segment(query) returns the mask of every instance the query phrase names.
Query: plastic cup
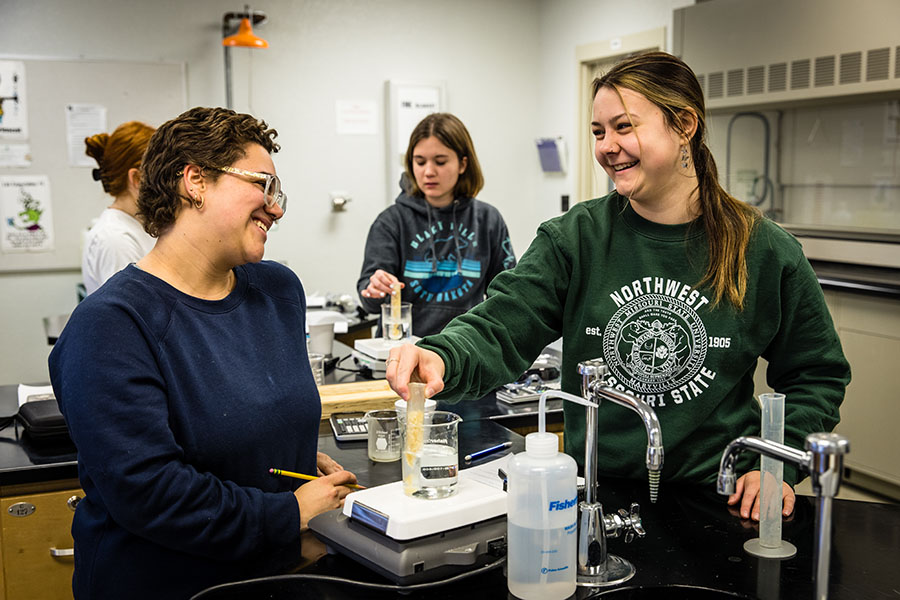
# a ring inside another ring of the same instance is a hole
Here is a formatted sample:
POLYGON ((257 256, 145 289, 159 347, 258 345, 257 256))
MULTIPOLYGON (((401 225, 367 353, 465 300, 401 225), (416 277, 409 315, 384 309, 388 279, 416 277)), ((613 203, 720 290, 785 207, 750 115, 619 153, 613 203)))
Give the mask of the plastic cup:
MULTIPOLYGON (((399 399, 394 403, 394 408, 397 412, 398 417, 401 421, 401 424, 404 424, 407 403, 404 399, 399 399)), ((429 413, 434 412, 436 409, 437 402, 432 399, 425 399, 424 412, 429 413)))
POLYGON ((321 324, 312 324, 308 325, 309 333, 309 347, 311 352, 328 356, 333 355, 334 329, 334 323, 323 323, 321 324))
POLYGON ((458 424, 462 419, 457 414, 446 411, 436 411, 424 414, 424 422, 420 425, 421 431, 417 433, 408 428, 405 438, 403 454, 401 461, 404 493, 411 497, 425 499, 437 499, 449 497, 457 492, 458 476, 458 424))
POLYGON ((309 359, 310 365, 315 383, 319 386, 324 384, 324 375, 325 357, 323 354, 315 353, 309 353, 309 359))
POLYGON ((408 302, 401 302, 398 310, 394 309, 389 302, 381 305, 382 329, 382 335, 385 340, 396 341, 401 342, 408 341, 412 333, 412 305, 408 302))
POLYGON ((390 462, 398 460, 401 455, 401 445, 400 424, 396 410, 370 410, 365 415, 368 432, 368 455, 371 460, 377 462, 390 462))

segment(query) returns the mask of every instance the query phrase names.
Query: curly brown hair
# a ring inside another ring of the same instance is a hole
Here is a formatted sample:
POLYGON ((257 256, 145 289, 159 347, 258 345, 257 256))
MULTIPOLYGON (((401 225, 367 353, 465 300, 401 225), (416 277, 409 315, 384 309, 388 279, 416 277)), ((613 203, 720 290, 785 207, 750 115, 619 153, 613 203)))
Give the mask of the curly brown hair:
POLYGON ((96 160, 98 167, 95 171, 94 179, 101 181, 105 192, 115 197, 122 195, 128 188, 128 172, 133 168, 140 169, 142 156, 155 129, 147 124, 135 120, 119 125, 112 134, 101 133, 85 138, 85 154, 96 160))
POLYGON ((158 237, 173 225, 182 206, 191 200, 179 191, 179 175, 188 164, 207 169, 203 174, 214 182, 223 174, 211 167, 229 166, 245 156, 247 145, 258 144, 272 154, 281 148, 274 140, 278 133, 264 122, 250 115, 223 108, 194 107, 160 126, 150 140, 144 155, 140 190, 137 202, 138 210, 144 221, 144 228, 152 237, 158 237))

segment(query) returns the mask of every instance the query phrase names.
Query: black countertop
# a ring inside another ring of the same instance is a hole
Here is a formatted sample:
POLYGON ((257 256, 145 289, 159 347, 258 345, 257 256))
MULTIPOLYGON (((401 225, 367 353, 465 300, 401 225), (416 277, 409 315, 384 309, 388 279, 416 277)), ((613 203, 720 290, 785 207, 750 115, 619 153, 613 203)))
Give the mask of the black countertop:
MULTIPOLYGON (((758 536, 757 526, 740 518, 713 490, 663 483, 658 504, 649 504, 646 481, 601 479, 599 498, 607 512, 628 507, 632 501, 639 502, 646 536, 626 545, 621 539, 609 540, 609 552, 631 561, 638 570, 634 578, 619 588, 651 588, 676 585, 702 587, 763 600, 813 598, 813 538, 815 527, 815 498, 799 496, 794 516, 784 522, 783 538, 798 547, 796 557, 782 561, 758 559, 743 552, 743 541, 758 536)), ((830 595, 831 600, 900 598, 900 506, 834 499, 830 595)), ((37 448, 11 425, 0 433, 0 485, 53 481, 77 477, 74 448, 37 448)), ((495 399, 486 398, 449 407, 464 416, 460 428, 460 456, 503 441, 512 441, 510 452, 524 451, 524 438, 501 424, 529 417, 503 414, 495 399)), ((344 584, 295 578, 256 584, 253 589, 234 587, 206 598, 396 598, 397 591, 377 591, 344 584)), ((365 441, 337 443, 324 421, 320 429, 319 448, 356 474, 362 484, 371 486, 400 479, 400 463, 374 463, 367 458, 365 441)), ((444 584, 427 590, 404 592, 403 597, 434 600, 507 598, 506 579, 500 568, 456 583, 444 584)), ((302 572, 299 577, 325 575, 358 581, 391 584, 380 576, 346 557, 326 555, 302 572)), ((16 409, 16 386, 0 386, 0 414, 11 414, 16 409)), ((712 596, 694 587, 677 596, 654 596, 698 599, 712 596)), ((576 598, 605 597, 603 589, 579 588, 576 598)), ((619 597, 646 598, 645 591, 619 597)), ((481 460, 500 457, 502 453, 481 460)), ((534 406, 517 407, 534 410, 534 406)))
MULTIPOLYGON (((638 571, 633 579, 615 588, 579 588, 574 598, 610 597, 611 590, 619 590, 613 598, 684 598, 693 600, 718 597, 791 600, 814 598, 813 567, 813 542, 815 527, 815 498, 799 496, 793 516, 783 522, 783 538, 797 546, 797 556, 784 561, 755 558, 742 550, 744 541, 758 536, 758 525, 740 518, 735 510, 726 505, 724 496, 693 486, 662 484, 658 503, 649 503, 647 482, 601 478, 599 498, 608 513, 638 501, 647 535, 627 545, 622 539, 609 539, 609 552, 631 561, 638 571), (703 589, 722 591, 719 596, 703 589)), ((833 539, 829 598, 835 600, 900 598, 900 506, 847 500, 833 500, 833 539)), ((250 585, 219 589, 204 596, 204 600, 246 598, 298 599, 397 598, 398 590, 377 590, 321 580, 322 576, 386 585, 392 583, 343 555, 326 555, 300 573, 276 580, 261 580, 250 585)), ((366 457, 366 442, 337 443, 324 427, 319 437, 319 449, 335 457, 344 467, 354 472, 362 484, 369 486, 400 480, 400 463, 374 463, 366 457)), ((514 598, 508 594, 504 572, 499 568, 458 582, 402 592, 403 598, 439 600, 514 598)), ((503 427, 497 419, 465 420, 460 425, 460 454, 505 440, 513 442, 511 453, 524 450, 524 438, 503 427)))

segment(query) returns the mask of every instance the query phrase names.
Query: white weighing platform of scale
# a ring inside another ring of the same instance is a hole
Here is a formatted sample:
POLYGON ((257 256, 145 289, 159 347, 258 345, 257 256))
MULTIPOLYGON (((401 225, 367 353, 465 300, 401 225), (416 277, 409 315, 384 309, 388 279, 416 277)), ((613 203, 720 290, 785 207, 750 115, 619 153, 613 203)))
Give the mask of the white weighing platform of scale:
POLYGON ((392 341, 381 338, 374 338, 358 339, 354 341, 354 348, 351 354, 358 365, 367 367, 374 372, 386 372, 386 360, 389 358, 390 350, 399 345, 406 343, 416 343, 420 338, 416 336, 411 336, 403 341, 392 341))
POLYGON ((504 555, 506 551, 506 521, 507 499, 497 470, 506 468, 508 456, 459 472, 458 492, 449 498, 430 500, 408 497, 403 492, 403 483, 399 481, 351 493, 346 498, 344 507, 314 517, 309 524, 311 530, 323 541, 330 552, 345 554, 401 585, 441 579, 471 568, 483 565, 504 555))

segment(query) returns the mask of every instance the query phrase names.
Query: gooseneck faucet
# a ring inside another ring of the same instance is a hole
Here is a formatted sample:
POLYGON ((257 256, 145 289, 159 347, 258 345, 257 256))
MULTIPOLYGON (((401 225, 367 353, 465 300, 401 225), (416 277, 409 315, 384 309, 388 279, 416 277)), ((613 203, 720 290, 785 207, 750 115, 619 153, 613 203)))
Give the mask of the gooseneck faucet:
MULTIPOLYGON (((595 402, 598 408, 588 408, 586 420, 586 445, 585 472, 593 474, 594 483, 596 487, 597 445, 597 435, 599 423, 598 411, 601 400, 606 399, 638 413, 646 428, 648 443, 645 461, 648 470, 650 501, 655 504, 658 495, 659 479, 664 459, 664 452, 660 425, 654 410, 643 401, 634 396, 619 391, 606 384, 605 379, 608 373, 608 367, 603 359, 598 358, 579 363, 579 372, 582 376, 582 392, 584 397, 595 402)), ((591 502, 596 490, 592 490, 589 497, 586 477, 586 501, 591 502)))
POLYGON ((597 485, 599 406, 602 400, 610 400, 634 411, 641 417, 647 431, 648 441, 646 463, 649 473, 651 502, 656 502, 659 478, 664 456, 660 425, 654 411, 643 401, 635 397, 618 391, 607 385, 605 379, 609 370, 602 357, 578 363, 578 371, 582 378, 582 394, 585 399, 592 401, 598 406, 588 406, 586 410, 584 475, 585 481, 585 499, 579 504, 578 571, 578 586, 602 586, 620 583, 631 578, 635 572, 633 565, 624 559, 607 553, 606 537, 615 537, 624 532, 627 542, 636 534, 641 537, 645 534, 639 517, 639 506, 632 502, 629 513, 623 509, 612 515, 604 516, 602 506, 597 499, 597 485))
POLYGON ((832 501, 837 494, 841 483, 843 467, 843 456, 849 452, 849 441, 846 437, 833 433, 814 433, 807 436, 805 442, 805 452, 754 436, 739 437, 728 445, 722 455, 717 485, 719 494, 732 495, 735 489, 735 464, 742 451, 748 450, 793 464, 810 475, 813 490, 817 497, 816 522, 816 535, 814 549, 814 578, 816 586, 815 600, 827 600, 831 542, 832 501))

